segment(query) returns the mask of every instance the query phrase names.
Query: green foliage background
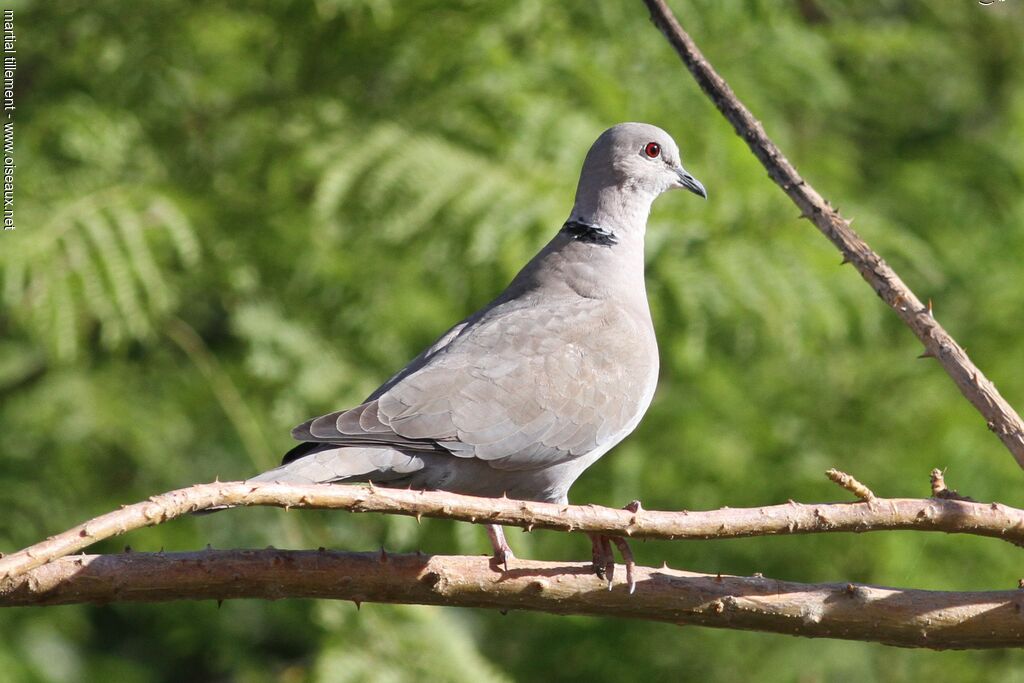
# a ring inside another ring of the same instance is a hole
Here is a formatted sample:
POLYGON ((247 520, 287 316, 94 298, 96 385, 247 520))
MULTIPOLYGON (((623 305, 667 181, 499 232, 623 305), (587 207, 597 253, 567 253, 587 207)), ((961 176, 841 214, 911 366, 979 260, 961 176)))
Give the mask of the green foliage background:
MULTIPOLYGON (((1022 505, 1022 472, 934 362, 914 360, 920 345, 789 203, 691 80, 637 1, 325 0, 202 2, 14 2, 19 43, 17 111, 18 232, 0 235, 0 549, 12 550, 123 503, 194 482, 240 478, 273 465, 290 443, 288 429, 306 417, 357 402, 454 321, 490 299, 565 220, 583 155, 598 132, 623 119, 655 122, 677 136, 687 165, 710 189, 707 203, 680 192, 658 200, 648 229, 649 289, 664 360, 654 407, 633 436, 589 471, 573 489, 574 501, 618 505, 639 497, 648 508, 692 509, 846 498, 821 473, 831 465, 850 471, 883 495, 926 495, 929 468, 944 467, 951 484, 979 499, 1022 505)), ((1021 323, 1024 304, 1024 3, 1010 0, 985 7, 974 2, 677 0, 679 18, 797 166, 896 268, 1015 405, 1024 406, 1021 323)), ((0 678, 9 681, 83 681, 744 680, 1024 681, 1024 658, 1018 652, 945 653, 611 620, 306 601, 240 602, 6 610, 0 614, 0 678)), ((996 541, 907 533, 636 545, 641 563, 814 582, 848 580, 937 589, 1009 588, 1024 572, 1020 551, 996 541)), ((483 529, 454 523, 246 509, 136 532, 99 550, 263 546, 485 553, 483 529)), ((580 559, 588 555, 585 539, 553 533, 513 534, 512 545, 527 558, 580 559)))

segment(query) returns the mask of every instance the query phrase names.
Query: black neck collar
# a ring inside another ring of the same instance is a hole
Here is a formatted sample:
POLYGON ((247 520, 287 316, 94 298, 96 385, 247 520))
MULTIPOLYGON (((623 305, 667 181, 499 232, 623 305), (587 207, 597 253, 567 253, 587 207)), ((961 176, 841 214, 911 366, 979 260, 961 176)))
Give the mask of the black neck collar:
POLYGON ((573 220, 569 220, 563 226, 561 231, 577 241, 602 246, 612 246, 618 243, 618 240, 612 232, 600 227, 573 220))

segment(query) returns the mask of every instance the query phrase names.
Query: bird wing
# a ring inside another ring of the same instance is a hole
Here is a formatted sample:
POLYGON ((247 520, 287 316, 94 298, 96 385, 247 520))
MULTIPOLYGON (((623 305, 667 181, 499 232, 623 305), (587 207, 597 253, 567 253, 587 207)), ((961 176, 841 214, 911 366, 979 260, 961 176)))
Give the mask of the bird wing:
POLYGON ((359 406, 315 418, 292 431, 299 440, 346 445, 385 445, 412 451, 446 452, 458 457, 482 459, 495 468, 514 470, 545 467, 572 460, 621 439, 650 401, 657 372, 657 351, 650 326, 607 301, 576 298, 567 304, 508 301, 457 327, 359 406))

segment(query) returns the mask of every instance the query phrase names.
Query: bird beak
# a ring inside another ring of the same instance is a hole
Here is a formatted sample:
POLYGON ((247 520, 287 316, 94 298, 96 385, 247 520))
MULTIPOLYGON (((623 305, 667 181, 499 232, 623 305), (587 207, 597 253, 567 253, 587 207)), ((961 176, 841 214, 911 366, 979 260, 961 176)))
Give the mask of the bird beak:
POLYGON ((677 170, 677 177, 678 187, 686 189, 700 196, 707 200, 707 193, 702 183, 696 179, 680 166, 677 170))

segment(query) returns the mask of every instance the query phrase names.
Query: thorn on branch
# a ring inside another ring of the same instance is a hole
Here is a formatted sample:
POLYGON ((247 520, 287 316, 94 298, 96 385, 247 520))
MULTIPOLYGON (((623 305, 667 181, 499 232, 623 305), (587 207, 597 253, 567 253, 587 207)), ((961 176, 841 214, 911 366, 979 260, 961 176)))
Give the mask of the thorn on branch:
POLYGON ((866 486, 850 475, 833 468, 826 471, 826 474, 830 480, 847 490, 863 501, 871 504, 876 498, 875 494, 866 486))
POLYGON ((947 488, 942 470, 935 468, 930 472, 930 480, 933 498, 964 501, 971 502, 976 502, 973 498, 960 495, 957 490, 952 490, 947 488))

